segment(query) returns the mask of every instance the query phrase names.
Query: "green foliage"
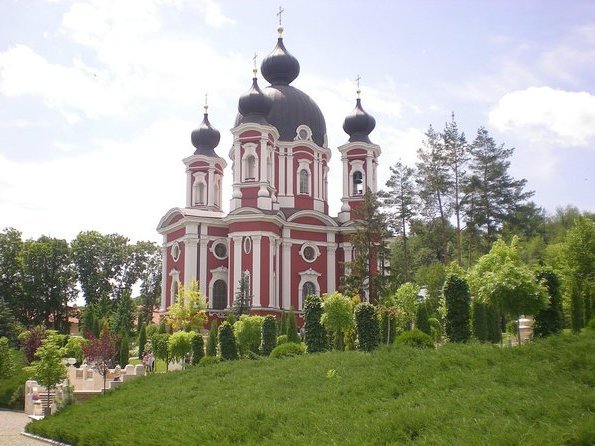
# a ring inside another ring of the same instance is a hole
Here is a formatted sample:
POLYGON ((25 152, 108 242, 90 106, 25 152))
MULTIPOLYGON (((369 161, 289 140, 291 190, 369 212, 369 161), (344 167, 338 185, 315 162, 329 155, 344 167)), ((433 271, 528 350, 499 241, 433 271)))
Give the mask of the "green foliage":
POLYGON ((46 335, 46 331, 45 327, 41 326, 37 326, 29 329, 23 332, 19 336, 19 341, 22 349, 25 355, 25 360, 27 364, 31 363, 34 359, 36 350, 38 349, 46 335))
POLYGON ((158 331, 159 326, 155 324, 150 324, 146 325, 146 337, 147 339, 151 339, 153 335, 157 333, 158 331))
POLYGON ((304 323, 305 341, 308 353, 313 353, 327 350, 328 342, 326 331, 321 322, 323 311, 322 301, 320 297, 316 295, 308 295, 305 300, 303 311, 304 323))
POLYGON ((136 307, 131 297, 131 290, 124 290, 120 298, 117 300, 115 313, 113 317, 113 331, 116 333, 125 333, 128 337, 133 335, 134 322, 136 318, 136 307))
POLYGON ((174 331, 185 330, 198 330, 202 328, 207 320, 206 311, 206 301, 200 292, 197 280, 192 280, 188 288, 180 284, 177 298, 175 303, 168 308, 168 313, 165 321, 170 324, 174 331))
POLYGON ((301 341, 297 328, 295 312, 291 308, 288 314, 287 327, 287 331, 288 341, 296 343, 302 342, 301 341))
POLYGON ((120 340, 119 358, 118 356, 120 366, 123 368, 128 364, 129 360, 130 347, 128 335, 125 331, 120 340))
POLYGON ((168 345, 169 357, 174 361, 182 362, 184 364, 186 356, 191 352, 192 348, 192 342, 194 337, 199 336, 195 332, 177 331, 170 336, 168 341, 168 345))
POLYGON ((354 314, 355 325, 359 349, 365 351, 371 351, 378 347, 379 339, 379 332, 378 321, 376 315, 376 308, 369 303, 365 302, 359 304, 355 307, 354 314))
POLYGON ((165 362, 167 371, 171 359, 169 351, 169 339, 171 335, 167 333, 159 333, 152 336, 152 342, 153 352, 156 358, 161 360, 165 362))
POLYGON ((426 334, 431 335, 431 328, 429 324, 429 317, 426 303, 425 302, 419 305, 418 305, 415 324, 415 327, 426 334))
POLYGON ((296 356, 302 355, 305 353, 306 347, 304 343, 298 343, 288 342, 277 346, 272 351, 270 355, 271 358, 280 358, 296 356))
POLYGON ((269 356, 271 352, 276 346, 276 322, 275 317, 271 315, 267 315, 264 319, 262 327, 262 337, 260 347, 260 351, 263 356, 269 356))
POLYGON ((9 345, 8 338, 4 337, 0 337, 0 379, 8 378, 14 374, 15 370, 15 366, 9 345))
POLYGON ((536 277, 539 280, 544 281, 548 292, 548 299, 547 306, 538 312, 535 317, 534 330, 533 332, 535 337, 543 337, 559 333, 563 328, 563 318, 561 288, 559 277, 553 270, 543 269, 537 272, 536 277))
POLYGON ((277 336, 276 343, 277 346, 284 344, 288 342, 288 336, 286 335, 279 335, 281 336, 277 336))
POLYGON ((446 278, 446 269, 442 263, 438 262, 433 262, 428 265, 423 265, 418 268, 415 274, 415 282, 426 289, 427 293, 425 297, 426 301, 429 306, 428 310, 432 313, 438 308, 444 282, 446 278))
POLYGON ((218 336, 218 330, 217 321, 213 320, 210 327, 209 334, 207 339, 206 352, 206 356, 210 356, 213 357, 217 356, 218 336))
POLYGON ((192 358, 191 365, 197 365, 205 356, 205 348, 203 336, 199 333, 196 333, 191 342, 192 358))
POLYGON ((234 335, 232 326, 227 322, 223 322, 219 328, 219 349, 220 355, 222 360, 234 360, 238 359, 238 351, 235 337, 234 335))
MULTIPOLYGON (((249 313, 250 309, 252 305, 252 297, 250 290, 250 276, 247 271, 242 271, 240 277, 238 286, 233 303, 232 312, 235 317, 238 318, 242 315, 249 313)), ((234 326, 234 322, 229 321, 230 325, 234 326)))
POLYGON ((23 368, 24 364, 24 354, 21 350, 8 349, 11 356, 12 372, 10 376, 4 378, 0 377, 0 407, 14 409, 23 411, 24 406, 24 385, 29 376, 23 368))
POLYGON ((471 334, 470 329, 470 294, 467 282, 463 277, 455 274, 450 274, 447 278, 443 290, 446 306, 446 318, 445 325, 447 338, 453 342, 465 342, 469 340, 471 334))
POLYGON ((434 344, 431 337, 425 333, 417 329, 413 329, 411 330, 405 331, 398 336, 394 342, 398 345, 406 345, 411 347, 420 348, 434 348, 434 344))
POLYGON ((279 335, 287 335, 288 316, 287 311, 283 310, 281 315, 280 328, 279 335))
POLYGON ((220 357, 214 356, 205 356, 200 359, 199 363, 199 366, 204 367, 214 364, 220 363, 221 361, 220 357))
POLYGON ((138 353, 139 358, 141 358, 144 356, 145 348, 147 340, 147 332, 146 325, 142 322, 139 330, 138 343, 139 352, 138 353))
POLYGON ((488 305, 485 307, 486 317, 487 337, 487 341, 491 343, 497 343, 501 341, 501 331, 500 314, 494 305, 488 305))
POLYGON ((418 303, 419 287, 411 282, 409 282, 400 286, 393 297, 394 306, 397 311, 397 317, 400 328, 410 327, 414 320, 418 303))
POLYGON ((81 337, 75 336, 70 336, 66 344, 62 350, 62 355, 65 357, 74 358, 78 364, 82 363, 84 359, 84 353, 83 348, 89 341, 81 337))
POLYGON ((240 316, 238 321, 233 325, 233 329, 237 343, 237 347, 241 356, 246 356, 250 352, 257 354, 259 353, 260 346, 262 339, 262 326, 264 318, 261 316, 249 316, 244 314, 240 316))
POLYGON ((475 338, 481 342, 486 342, 488 339, 488 331, 486 309, 486 305, 475 298, 472 303, 472 331, 475 338))
POLYGON ((0 337, 6 337, 11 345, 16 346, 17 342, 18 336, 22 330, 22 326, 18 323, 12 311, 0 294, 0 337))
POLYGON ((440 341, 442 336, 442 328, 439 320, 435 318, 430 318, 429 317, 428 322, 430 326, 431 334, 430 334, 434 342, 436 343, 440 341))
POLYGON ((590 330, 595 330, 595 317, 594 317, 587 323, 586 328, 590 330))
POLYGON ((326 295, 323 299, 323 314, 321 320, 322 325, 329 331, 333 333, 335 340, 335 348, 343 350, 343 334, 351 328, 353 324, 353 320, 352 316, 353 310, 353 301, 347 297, 339 293, 334 293, 330 295, 326 295))

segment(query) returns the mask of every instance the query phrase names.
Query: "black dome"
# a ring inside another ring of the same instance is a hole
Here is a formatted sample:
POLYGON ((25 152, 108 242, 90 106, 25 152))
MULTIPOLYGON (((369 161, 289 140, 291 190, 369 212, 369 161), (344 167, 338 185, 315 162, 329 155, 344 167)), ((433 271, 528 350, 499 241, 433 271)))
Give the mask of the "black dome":
POLYGON ((266 124, 266 116, 270 111, 272 104, 271 99, 264 94, 258 85, 256 76, 255 78, 254 76, 252 85, 248 92, 240 97, 238 105, 238 111, 243 116, 242 123, 251 122, 266 124))
POLYGON ((363 142, 370 143, 369 134, 374 130, 376 123, 374 118, 363 110, 360 98, 357 98, 356 106, 352 113, 345 118, 343 128, 346 133, 350 135, 349 142, 363 142))
POLYGON ((196 155, 203 155, 213 157, 218 157, 214 150, 220 142, 220 132, 214 128, 213 128, 208 119, 208 113, 205 112, 203 120, 199 128, 192 131, 191 136, 191 140, 193 145, 196 149, 194 153, 196 155))
POLYGON ((272 85, 288 85, 299 76, 300 66, 298 60, 287 51, 283 43, 283 38, 279 36, 277 44, 271 53, 262 61, 261 68, 261 72, 266 80, 272 85))
MULTIPOLYGON (((278 131, 280 135, 279 139, 285 141, 293 141, 296 135, 297 126, 306 125, 311 129, 313 142, 320 146, 324 145, 326 137, 326 125, 324 117, 320 109, 317 105, 307 94, 296 88, 288 85, 272 85, 264 89, 264 93, 272 102, 272 106, 266 118, 269 124, 275 127, 278 131)), ((243 122, 244 117, 240 112, 236 119, 235 125, 237 126, 243 122)))

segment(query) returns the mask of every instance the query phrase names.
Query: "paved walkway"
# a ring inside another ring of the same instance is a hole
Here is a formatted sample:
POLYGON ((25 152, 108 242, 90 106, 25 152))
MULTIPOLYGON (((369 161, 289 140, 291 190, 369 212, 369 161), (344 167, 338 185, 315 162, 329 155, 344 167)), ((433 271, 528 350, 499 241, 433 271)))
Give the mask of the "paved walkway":
POLYGON ((29 422, 29 417, 22 412, 9 411, 5 410, 0 410, 0 446, 36 446, 47 445, 47 443, 41 442, 21 435, 25 425, 29 422))

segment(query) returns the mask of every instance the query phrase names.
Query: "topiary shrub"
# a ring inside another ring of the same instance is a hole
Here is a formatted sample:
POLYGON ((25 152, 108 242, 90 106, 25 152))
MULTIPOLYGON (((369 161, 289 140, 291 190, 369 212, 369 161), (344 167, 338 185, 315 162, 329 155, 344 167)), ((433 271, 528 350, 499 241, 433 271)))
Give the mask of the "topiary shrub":
POLYGON ((206 356, 209 356, 213 357, 217 356, 218 334, 218 329, 217 322, 215 319, 211 324, 207 340, 206 351, 206 356))
POLYGON ((279 335, 281 336, 277 336, 276 345, 278 346, 286 343, 290 341, 288 341, 288 336, 286 335, 279 335))
POLYGON ((203 336, 198 332, 194 337, 191 342, 192 355, 192 359, 191 364, 196 366, 204 356, 205 358, 204 341, 203 336))
POLYGON ((415 327, 426 334, 431 335, 431 328, 429 322, 429 317, 427 309, 427 305, 425 303, 421 303, 418 307, 416 312, 416 316, 415 327))
POLYGON ((285 344, 279 345, 273 349, 270 355, 271 358, 279 358, 295 356, 301 355, 305 353, 306 347, 304 343, 294 343, 286 342, 285 344))
POLYGON ((327 349, 328 341, 325 327, 320 323, 323 311, 321 297, 314 295, 310 295, 305 298, 303 313, 304 317, 304 323, 305 341, 308 353, 312 353, 324 351, 327 349))
POLYGON ((367 302, 362 302, 355 307, 354 316, 355 325, 359 349, 365 351, 371 351, 378 347, 379 340, 379 331, 378 322, 376 316, 376 308, 371 304, 367 302))
POLYGON ((221 361, 219 357, 215 356, 205 356, 200 359, 200 360, 198 364, 200 366, 206 366, 218 363, 221 361))
POLYGON ((288 341, 291 342, 297 343, 301 342, 300 336, 297 329, 296 316, 292 308, 289 312, 288 316, 287 331, 288 341))
POLYGON ((240 316, 238 321, 233 325, 233 329, 240 356, 246 356, 250 352, 258 355, 262 337, 262 326, 264 317, 260 316, 249 316, 244 314, 240 316))
POLYGON ((397 345, 405 345, 417 348, 434 348, 434 344, 430 336, 423 332, 417 329, 412 330, 404 332, 397 337, 395 341, 397 345))
POLYGON ((271 352, 276 346, 276 321, 274 316, 269 315, 264 318, 262 329, 262 334, 260 348, 261 354, 264 356, 269 356, 271 352))
POLYGON ((465 342, 469 340, 471 335, 470 328, 470 294, 467 282, 464 278, 455 273, 451 273, 447 278, 443 290, 446 307, 446 334, 451 342, 465 342))
POLYGON ((238 359, 238 351, 236 341, 234 334, 233 329, 229 322, 226 321, 221 324, 218 331, 219 343, 219 348, 221 359, 226 360, 234 360, 238 359))

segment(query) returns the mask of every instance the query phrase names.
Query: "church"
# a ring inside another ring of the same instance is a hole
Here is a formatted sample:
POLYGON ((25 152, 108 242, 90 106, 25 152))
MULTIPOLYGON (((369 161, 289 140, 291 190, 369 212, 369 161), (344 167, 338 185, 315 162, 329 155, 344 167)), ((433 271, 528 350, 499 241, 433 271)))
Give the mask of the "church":
POLYGON ((179 284, 188 284, 196 278, 202 295, 207 298, 209 318, 224 318, 232 306, 241 278, 248 283, 252 314, 276 314, 291 308, 300 316, 306 295, 335 292, 354 253, 348 236, 354 232, 353 214, 361 204, 366 189, 377 192, 377 169, 381 148, 368 137, 375 127, 375 119, 364 111, 358 94, 354 110, 344 119, 343 129, 346 133, 346 142, 335 150, 328 146, 325 118, 317 104, 308 95, 292 85, 300 73, 300 62, 286 49, 283 38, 283 28, 279 25, 277 45, 261 64, 261 73, 268 86, 260 88, 255 68, 251 87, 239 98, 237 116, 232 129, 233 143, 228 155, 231 164, 232 186, 229 214, 222 210, 222 179, 228 163, 219 153, 220 132, 211 125, 206 104, 203 122, 190 134, 194 150, 183 160, 186 176, 186 206, 170 209, 160 220, 157 230, 163 236, 161 312, 175 301, 179 284), (341 156, 342 170, 331 178, 342 177, 342 204, 338 216, 329 215, 328 197, 329 161, 332 156, 341 156))

